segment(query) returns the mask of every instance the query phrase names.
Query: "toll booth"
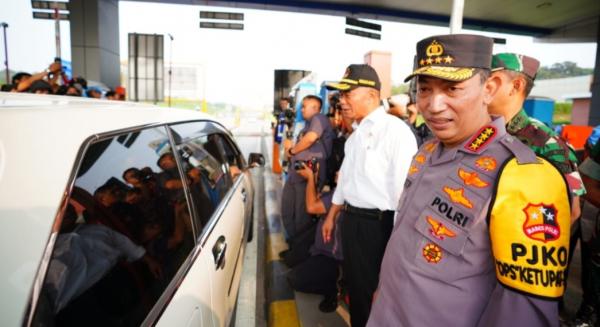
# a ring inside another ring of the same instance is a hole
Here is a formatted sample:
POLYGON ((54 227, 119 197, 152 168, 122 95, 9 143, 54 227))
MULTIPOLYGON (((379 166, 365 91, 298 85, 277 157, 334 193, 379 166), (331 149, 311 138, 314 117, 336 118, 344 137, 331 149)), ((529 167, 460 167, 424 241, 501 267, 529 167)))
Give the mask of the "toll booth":
POLYGON ((295 88, 294 92, 294 96, 296 100, 295 106, 296 114, 296 126, 295 130, 301 130, 303 127, 298 127, 298 123, 304 124, 304 120, 301 111, 302 104, 302 100, 305 96, 310 95, 317 95, 317 89, 316 85, 310 82, 300 82, 295 88))
POLYGON ((525 111, 529 116, 534 118, 544 123, 549 126, 553 126, 554 101, 553 99, 540 97, 533 97, 526 99, 523 106, 525 111))
POLYGON ((331 83, 329 81, 325 81, 321 83, 319 95, 322 100, 322 104, 321 111, 322 114, 327 115, 329 110, 330 105, 329 101, 329 97, 331 93, 338 92, 336 91, 328 90, 326 87, 327 83, 331 83))

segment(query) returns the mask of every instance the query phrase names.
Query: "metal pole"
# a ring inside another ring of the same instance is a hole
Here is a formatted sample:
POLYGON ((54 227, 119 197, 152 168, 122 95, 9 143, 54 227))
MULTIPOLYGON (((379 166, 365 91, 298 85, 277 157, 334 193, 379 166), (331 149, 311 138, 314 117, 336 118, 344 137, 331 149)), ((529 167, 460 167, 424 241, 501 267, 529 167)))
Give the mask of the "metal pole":
POLYGON ((453 0, 452 11, 450 21, 450 34, 453 34, 460 33, 462 28, 462 24, 464 7, 464 0, 453 0))
POLYGON ((55 30, 56 50, 56 56, 57 58, 61 58, 61 53, 60 26, 60 22, 59 9, 55 7, 54 11, 55 25, 55 30))
POLYGON ((207 108, 206 91, 206 65, 204 64, 202 64, 202 79, 203 91, 202 110, 203 112, 207 112, 207 108))
POLYGON ((134 78, 135 102, 139 102, 138 75, 139 77, 138 68, 138 53, 139 39, 139 35, 136 33, 133 34, 134 38, 134 78))
POLYGON ((173 47, 173 43, 174 37, 170 34, 168 34, 168 35, 170 39, 170 58, 168 76, 169 74, 169 90, 168 107, 171 107, 171 97, 172 93, 171 93, 172 69, 172 59, 173 47))
POLYGON ((6 79, 5 84, 9 84, 11 81, 10 82, 10 77, 8 59, 7 42, 7 38, 6 29, 8 26, 8 24, 4 22, 3 21, 0 25, 2 26, 3 30, 4 40, 5 60, 4 65, 5 63, 5 69, 6 79))
MULTIPOLYGON (((154 62, 154 71, 153 69, 154 75, 153 77, 154 81, 154 104, 157 104, 158 100, 158 75, 157 71, 158 67, 158 46, 159 48, 158 42, 159 38, 157 34, 153 34, 154 40, 154 45, 153 54, 152 58, 154 62)), ((161 41, 163 41, 163 47, 164 42, 161 34, 161 41)))

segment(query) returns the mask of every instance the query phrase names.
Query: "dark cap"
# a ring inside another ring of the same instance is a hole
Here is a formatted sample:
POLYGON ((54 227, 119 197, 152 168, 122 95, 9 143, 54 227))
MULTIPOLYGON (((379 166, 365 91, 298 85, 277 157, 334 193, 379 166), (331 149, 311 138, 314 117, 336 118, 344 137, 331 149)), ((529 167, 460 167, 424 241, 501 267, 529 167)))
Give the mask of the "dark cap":
POLYGON ((492 71, 505 70, 509 70, 521 73, 531 78, 531 79, 535 79, 540 63, 537 59, 524 55, 512 53, 499 53, 494 55, 492 59, 492 71))
POLYGON ((29 92, 34 93, 36 93, 38 91, 45 91, 51 93, 52 93, 52 89, 51 85, 47 82, 43 80, 37 80, 33 82, 29 88, 29 92))
POLYGON ((348 66, 342 78, 339 82, 331 82, 326 84, 326 88, 330 90, 336 90, 345 91, 353 89, 357 87, 370 87, 379 91, 381 87, 381 84, 378 76, 375 70, 370 66, 366 64, 353 64, 348 66))
POLYGON ((442 35, 429 37, 418 42, 416 48, 416 64, 417 68, 405 79, 405 82, 418 75, 425 75, 451 81, 463 81, 472 77, 476 68, 491 70, 491 64, 493 44, 493 39, 484 36, 463 34, 453 34, 451 35, 442 35))

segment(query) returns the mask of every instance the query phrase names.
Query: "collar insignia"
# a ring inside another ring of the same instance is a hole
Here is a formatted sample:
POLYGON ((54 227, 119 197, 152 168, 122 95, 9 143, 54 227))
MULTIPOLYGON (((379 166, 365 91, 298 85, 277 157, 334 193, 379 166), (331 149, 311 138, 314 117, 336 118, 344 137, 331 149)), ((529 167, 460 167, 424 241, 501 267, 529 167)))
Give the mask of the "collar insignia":
POLYGON ((483 150, 487 144, 489 144, 492 139, 496 136, 497 132, 496 128, 490 125, 482 128, 478 133, 465 144, 465 149, 466 149, 472 152, 479 152, 483 150))

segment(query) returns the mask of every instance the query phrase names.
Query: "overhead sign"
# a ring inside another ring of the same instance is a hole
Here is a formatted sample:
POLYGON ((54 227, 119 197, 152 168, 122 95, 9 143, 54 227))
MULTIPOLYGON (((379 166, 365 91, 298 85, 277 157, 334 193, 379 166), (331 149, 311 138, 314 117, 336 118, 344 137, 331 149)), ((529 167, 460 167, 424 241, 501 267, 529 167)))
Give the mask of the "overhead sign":
POLYGON ((346 26, 345 32, 346 34, 380 40, 381 36, 382 26, 379 24, 372 23, 354 18, 350 17, 346 17, 346 26))
POLYGON ((381 39, 381 35, 376 33, 373 33, 355 29, 347 28, 345 30, 346 35, 347 34, 352 35, 369 38, 380 40, 381 39))
POLYGON ((39 1, 35 0, 37 1, 31 1, 32 7, 32 9, 43 9, 52 10, 56 9, 64 11, 70 10, 68 8, 68 2, 45 1, 39 1))
POLYGON ((243 24, 236 23, 232 23, 212 22, 200 22, 200 28, 224 29, 241 30, 245 29, 243 24))
POLYGON ((349 17, 346 17, 346 24, 349 25, 372 30, 379 31, 379 33, 382 29, 380 24, 376 24, 349 17))
MULTIPOLYGON (((54 20, 55 18, 55 13, 51 12, 33 12, 33 18, 38 19, 50 19, 54 20)), ((69 20, 69 14, 67 13, 59 13, 58 15, 58 19, 61 20, 69 20)))
POLYGON ((200 19, 200 28, 217 29, 242 30, 245 28, 243 23, 244 17, 244 13, 220 12, 200 11, 199 15, 200 19))
POLYGON ((227 20, 244 20, 244 14, 242 13, 236 13, 220 12, 216 12, 200 11, 200 18, 202 19, 206 19, 227 20))

